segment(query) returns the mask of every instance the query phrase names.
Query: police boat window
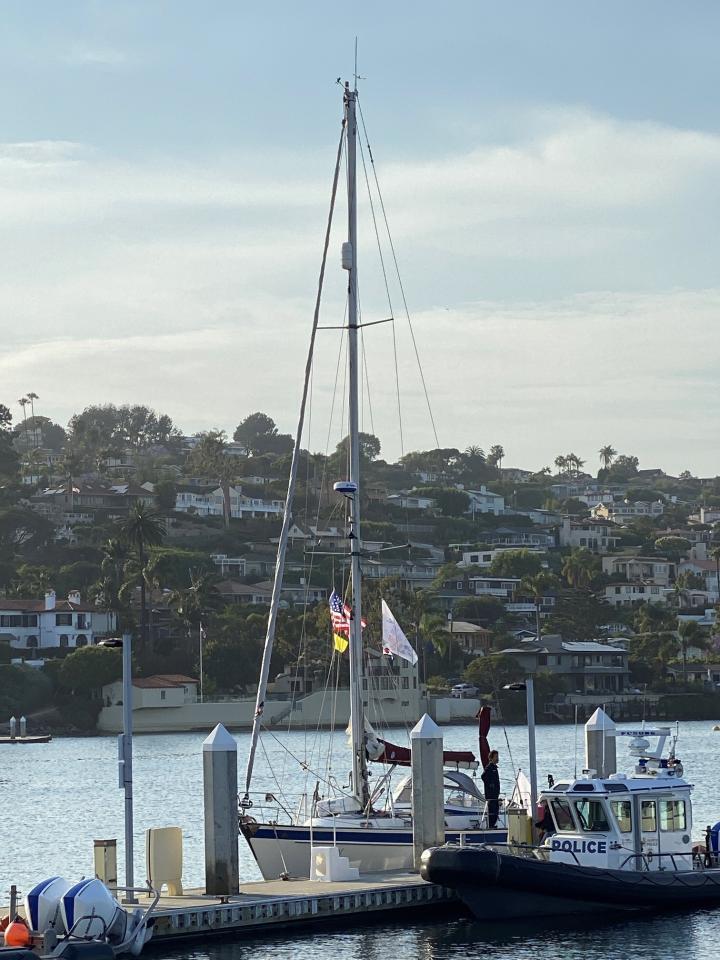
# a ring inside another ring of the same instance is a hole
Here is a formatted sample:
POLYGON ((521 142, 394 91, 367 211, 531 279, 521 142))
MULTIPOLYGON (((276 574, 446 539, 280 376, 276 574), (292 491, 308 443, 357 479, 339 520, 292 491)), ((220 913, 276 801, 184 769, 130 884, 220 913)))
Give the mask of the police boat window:
POLYGON ((575 800, 575 806, 582 829, 587 832, 606 832, 610 830, 605 809, 601 801, 593 799, 575 800))
POLYGON ((610 803, 612 811, 622 833, 632 833, 632 809, 630 800, 612 800, 610 803))
POLYGON ((686 823, 685 800, 664 800, 659 800, 660 816, 660 829, 664 831, 686 830, 686 823))
POLYGON ((657 829, 656 802, 652 800, 644 800, 641 804, 641 827, 643 832, 655 832, 657 829))
POLYGON ((576 828, 573 818, 570 805, 566 800, 556 798, 551 800, 551 807, 553 816, 558 832, 574 832, 576 828))

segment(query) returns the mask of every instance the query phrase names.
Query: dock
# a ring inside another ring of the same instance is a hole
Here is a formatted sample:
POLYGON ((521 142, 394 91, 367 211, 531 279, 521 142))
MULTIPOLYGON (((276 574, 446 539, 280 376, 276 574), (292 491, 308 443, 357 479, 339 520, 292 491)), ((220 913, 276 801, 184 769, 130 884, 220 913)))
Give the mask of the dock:
POLYGON ((242 884, 239 895, 223 897, 205 895, 200 891, 190 891, 182 897, 162 897, 154 913, 153 945, 209 935, 232 935, 250 931, 256 933, 270 929, 328 921, 333 919, 344 920, 377 919, 383 914, 439 908, 463 910, 453 891, 446 888, 425 882, 417 873, 394 873, 366 875, 361 880, 328 882, 304 880, 264 881, 242 884))
MULTIPOLYGON (((452 890, 425 881, 415 872, 391 872, 365 875, 361 880, 325 882, 303 879, 252 882, 241 884, 239 895, 211 896, 200 890, 190 890, 182 896, 162 896, 154 911, 153 937, 147 949, 160 948, 165 944, 195 939, 205 940, 210 936, 238 937, 247 932, 256 935, 285 928, 304 926, 336 920, 345 924, 381 920, 386 913, 396 920, 398 913, 420 911, 423 917, 430 911, 465 912, 452 890)), ((139 907, 150 906, 151 898, 139 897, 139 907)), ((5 904, 0 910, 0 916, 7 914, 9 908, 5 904)))

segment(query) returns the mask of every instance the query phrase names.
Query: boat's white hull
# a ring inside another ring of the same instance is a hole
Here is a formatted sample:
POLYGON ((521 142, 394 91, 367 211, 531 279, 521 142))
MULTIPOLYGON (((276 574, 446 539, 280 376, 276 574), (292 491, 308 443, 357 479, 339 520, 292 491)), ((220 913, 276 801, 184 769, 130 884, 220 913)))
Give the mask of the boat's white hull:
MULTIPOLYGON (((413 866, 413 843, 412 828, 386 830, 344 826, 336 830, 325 828, 311 828, 306 825, 279 825, 249 823, 241 828, 264 879, 269 880, 284 876, 306 879, 310 874, 310 846, 337 846, 341 855, 345 857, 363 873, 372 873, 391 870, 410 870, 413 866)), ((463 835, 467 843, 503 842, 506 838, 506 829, 470 830, 463 835)), ((459 832, 447 831, 446 842, 459 842, 459 832)))

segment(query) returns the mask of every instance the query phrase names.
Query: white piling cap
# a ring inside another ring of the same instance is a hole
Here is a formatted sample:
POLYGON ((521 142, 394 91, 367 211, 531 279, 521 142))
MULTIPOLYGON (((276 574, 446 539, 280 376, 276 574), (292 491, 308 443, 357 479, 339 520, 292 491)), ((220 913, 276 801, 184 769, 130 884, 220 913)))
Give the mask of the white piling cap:
POLYGON ((593 714, 585 724, 585 729, 589 731, 603 731, 609 735, 615 735, 616 726, 611 717, 599 706, 593 714))
POLYGON ((203 742, 203 751, 228 752, 237 752, 237 742, 226 729, 220 722, 203 742))
POLYGON ((438 726, 426 712, 412 729, 410 733, 411 739, 421 738, 426 739, 430 739, 437 738, 442 739, 442 732, 438 726))

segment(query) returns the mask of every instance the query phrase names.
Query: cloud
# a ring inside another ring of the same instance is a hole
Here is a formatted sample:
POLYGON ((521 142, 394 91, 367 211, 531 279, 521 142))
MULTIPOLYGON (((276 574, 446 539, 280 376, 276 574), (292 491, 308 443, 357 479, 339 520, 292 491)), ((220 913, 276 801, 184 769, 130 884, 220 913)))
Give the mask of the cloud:
POLYGON ((61 55, 61 61, 70 66, 122 66, 128 62, 128 57, 126 53, 115 48, 104 47, 75 46, 61 55))
MULTIPOLYGON (((720 137, 650 124, 628 123, 577 111, 538 111, 514 144, 483 145, 430 161, 376 158, 388 210, 443 445, 503 442, 513 462, 541 466, 566 446, 592 458, 594 447, 608 442, 671 467, 711 470, 715 452, 698 443, 704 417, 716 413, 710 385, 719 292, 713 287, 718 251, 710 198, 717 193, 720 137)), ((250 409, 265 408, 288 430, 293 430, 329 195, 326 153, 227 153, 191 159, 150 156, 121 160, 89 145, 59 141, 0 145, 0 309, 6 319, 1 373, 8 398, 35 388, 51 414, 63 420, 89 402, 143 400, 170 412, 185 429, 222 425, 231 428, 250 409)), ((393 342, 388 326, 368 329, 365 338, 376 428, 392 457, 400 452, 395 410, 393 342)), ((405 407, 405 450, 434 444, 409 337, 398 324, 399 364, 405 407)), ((362 241, 360 281, 366 320, 389 315, 371 233, 362 241)), ((335 334, 322 334, 316 376, 317 425, 329 410, 338 346, 335 334)), ((343 229, 339 221, 330 251, 325 322, 342 322, 345 278, 337 263, 343 229)), ((324 449, 326 422, 311 445, 324 449)), ((395 283, 390 287, 396 313, 402 303, 395 283)))

